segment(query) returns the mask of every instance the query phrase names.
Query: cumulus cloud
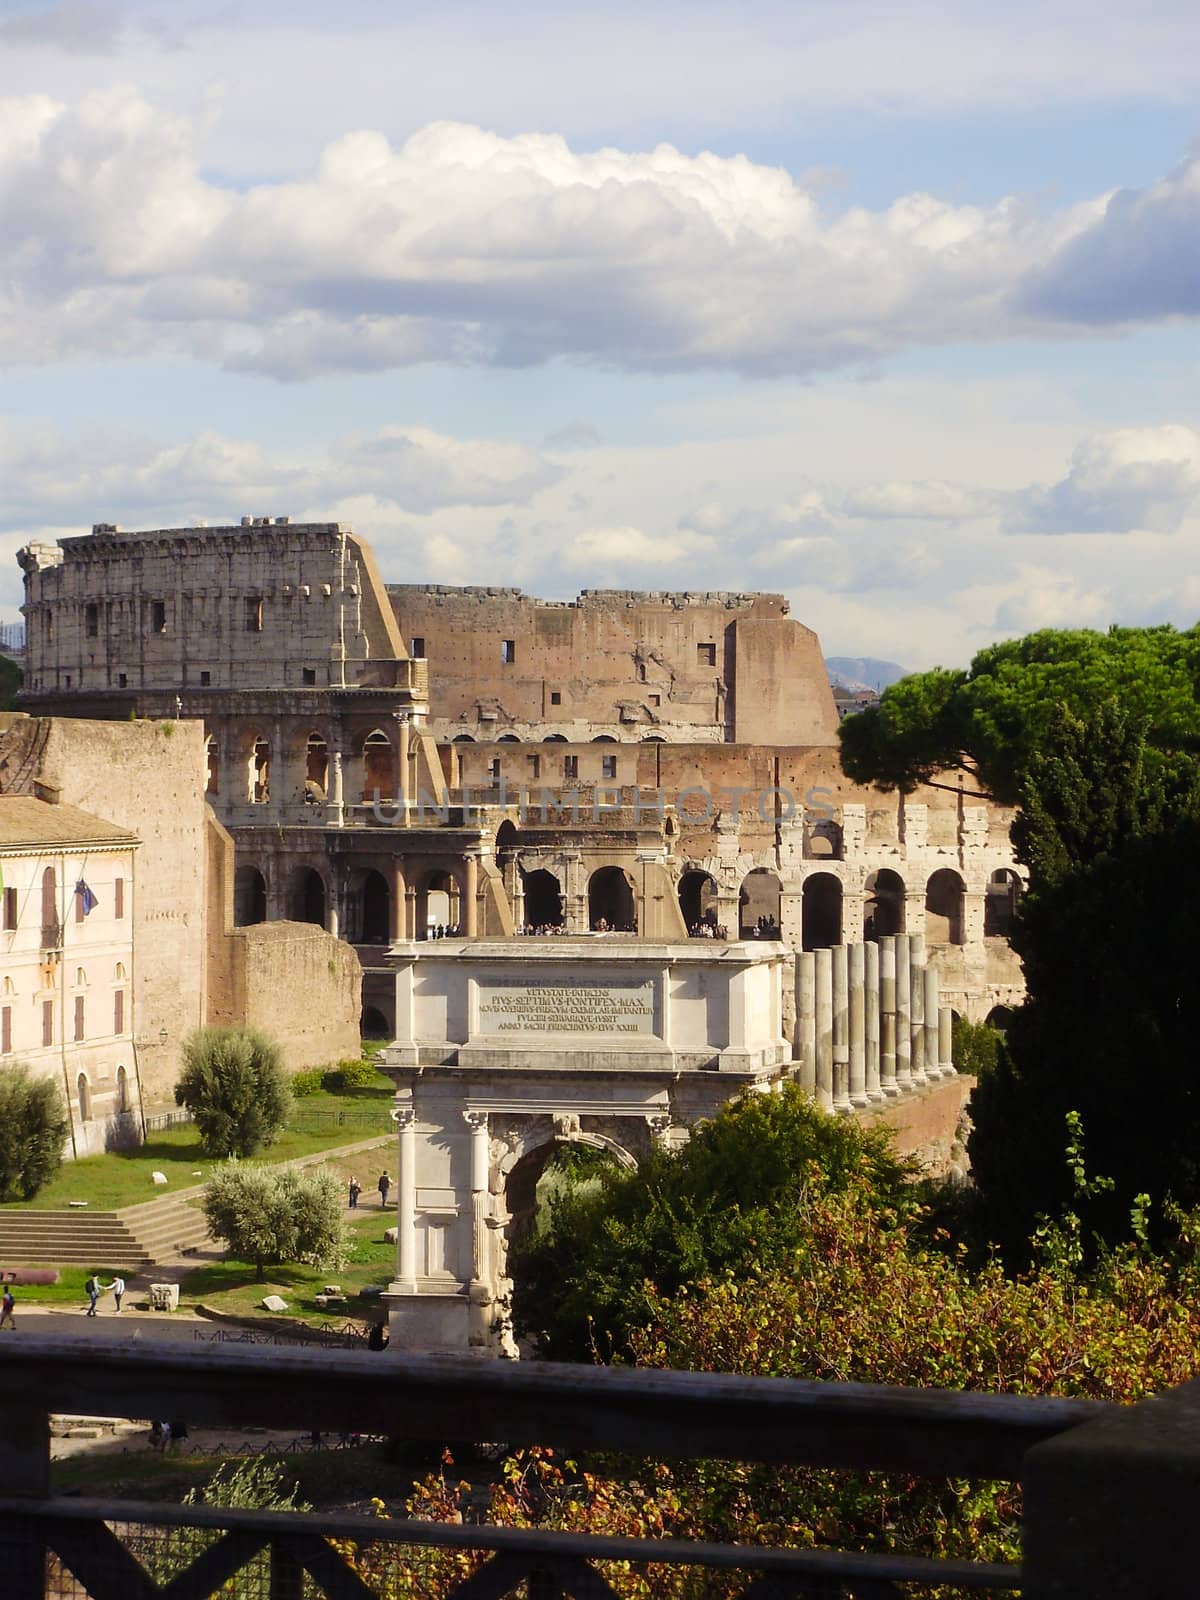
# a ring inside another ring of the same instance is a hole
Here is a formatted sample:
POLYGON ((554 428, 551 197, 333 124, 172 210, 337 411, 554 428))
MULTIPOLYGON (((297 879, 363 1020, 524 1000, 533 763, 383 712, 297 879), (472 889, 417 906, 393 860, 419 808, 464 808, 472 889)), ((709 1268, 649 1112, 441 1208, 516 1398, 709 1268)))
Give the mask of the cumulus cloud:
POLYGON ((977 518, 987 514, 991 507, 988 496, 944 481, 907 482, 894 481, 853 490, 842 497, 841 508, 847 515, 875 520, 904 520, 938 522, 955 522, 977 518))
POLYGON ((1126 534, 1141 530, 1176 532, 1200 493, 1200 433, 1179 423, 1158 426, 1115 430, 1086 439, 1076 448, 1066 476, 1049 486, 1026 489, 1010 499, 1009 531, 1046 534, 1099 533, 1126 534))
POLYGON ((917 192, 876 211, 825 212, 819 197, 782 169, 705 152, 690 157, 666 144, 649 151, 577 151, 552 133, 503 138, 468 124, 432 123, 396 147, 378 132, 352 132, 327 145, 313 171, 297 179, 234 189, 203 175, 187 121, 162 115, 131 91, 114 91, 67 106, 39 96, 0 103, 0 276, 0 345, 12 362, 179 351, 288 379, 336 370, 376 370, 431 360, 521 366, 563 358, 643 370, 723 368, 754 374, 799 373, 877 357, 918 344, 1000 337, 1031 328, 1033 315, 1016 307, 1019 287, 1100 217, 1103 205, 1083 205, 1042 216, 1012 198, 990 206, 959 205, 917 192))
POLYGON ((1017 590, 998 606, 994 620, 995 629, 1003 633, 1021 634, 1046 628, 1106 627, 1113 619, 1115 612, 1113 597, 1107 587, 1090 587, 1073 576, 1042 567, 1024 566, 1019 569, 1017 590))
POLYGON ((573 572, 609 573, 616 569, 668 568, 674 563, 711 547, 711 541, 682 534, 658 536, 632 526, 585 529, 569 541, 561 556, 562 566, 573 572))

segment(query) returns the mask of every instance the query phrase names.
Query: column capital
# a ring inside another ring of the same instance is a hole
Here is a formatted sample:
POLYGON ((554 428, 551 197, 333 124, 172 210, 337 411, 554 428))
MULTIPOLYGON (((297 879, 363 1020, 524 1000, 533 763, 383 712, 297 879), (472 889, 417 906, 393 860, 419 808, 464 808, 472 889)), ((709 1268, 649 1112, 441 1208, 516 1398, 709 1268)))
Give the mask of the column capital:
POLYGON ((462 1112, 463 1120, 473 1132, 487 1132, 489 1120, 489 1112, 467 1109, 462 1112))
POLYGON ((390 1112, 391 1119, 400 1130, 410 1129, 415 1123, 415 1111, 410 1107, 393 1108, 390 1112))

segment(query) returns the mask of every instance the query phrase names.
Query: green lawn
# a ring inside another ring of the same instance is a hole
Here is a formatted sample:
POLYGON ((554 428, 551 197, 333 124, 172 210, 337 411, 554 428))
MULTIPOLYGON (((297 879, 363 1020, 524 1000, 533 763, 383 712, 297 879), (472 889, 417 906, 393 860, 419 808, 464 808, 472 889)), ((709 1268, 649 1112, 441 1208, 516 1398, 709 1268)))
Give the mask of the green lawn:
MULTIPOLYGON (((195 1128, 185 1127, 154 1134, 141 1147, 66 1163, 31 1202, 7 1202, 5 1209, 67 1209, 70 1200, 86 1200, 93 1211, 113 1210, 203 1184, 215 1164, 201 1152, 195 1128), (151 1174, 161 1170, 169 1179, 167 1186, 153 1184, 151 1174)), ((358 1142, 393 1131, 389 1115, 394 1091, 390 1081, 380 1077, 378 1087, 332 1093, 323 1091, 296 1101, 291 1124, 277 1142, 260 1154, 263 1160, 283 1161, 358 1142)))
POLYGON ((396 1246, 385 1241, 384 1230, 395 1224, 395 1209, 370 1208, 350 1221, 351 1246, 346 1266, 340 1269, 315 1269, 298 1265, 266 1267, 264 1282, 257 1282, 253 1265, 230 1258, 202 1265, 181 1281, 180 1308, 192 1310, 201 1304, 231 1315, 265 1314, 260 1303, 267 1294, 278 1294, 289 1304, 285 1315, 314 1325, 339 1324, 349 1318, 375 1319, 381 1313, 378 1297, 361 1297, 361 1290, 374 1285, 385 1285, 395 1276, 396 1246), (316 1304, 315 1297, 327 1283, 338 1283, 347 1295, 348 1305, 328 1311, 316 1304))
MULTIPOLYGON (((225 1457, 173 1451, 164 1457, 149 1447, 148 1434, 144 1442, 134 1437, 125 1451, 77 1455, 51 1463, 52 1493, 179 1503, 188 1489, 208 1484, 225 1457)), ((266 1455, 261 1459, 284 1466, 286 1485, 299 1484, 301 1498, 317 1507, 356 1504, 379 1496, 398 1514, 412 1486, 415 1469, 388 1461, 384 1448, 367 1444, 356 1449, 266 1455)), ((417 1472, 434 1467, 438 1456, 431 1449, 428 1461, 418 1458, 417 1472)))

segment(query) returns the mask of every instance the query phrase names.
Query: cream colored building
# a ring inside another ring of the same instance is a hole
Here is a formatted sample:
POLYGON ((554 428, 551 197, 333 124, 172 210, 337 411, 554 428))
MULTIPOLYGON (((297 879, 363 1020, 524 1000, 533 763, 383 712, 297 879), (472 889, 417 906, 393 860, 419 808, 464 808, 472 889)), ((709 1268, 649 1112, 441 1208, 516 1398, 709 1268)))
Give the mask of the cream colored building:
POLYGON ((0 796, 0 869, 3 875, 0 916, 0 1054, 3 1064, 24 1063, 37 1075, 54 1078, 63 1089, 71 1126, 68 1153, 83 1157, 140 1137, 140 1093, 133 1010, 136 835, 81 810, 30 796, 0 796))

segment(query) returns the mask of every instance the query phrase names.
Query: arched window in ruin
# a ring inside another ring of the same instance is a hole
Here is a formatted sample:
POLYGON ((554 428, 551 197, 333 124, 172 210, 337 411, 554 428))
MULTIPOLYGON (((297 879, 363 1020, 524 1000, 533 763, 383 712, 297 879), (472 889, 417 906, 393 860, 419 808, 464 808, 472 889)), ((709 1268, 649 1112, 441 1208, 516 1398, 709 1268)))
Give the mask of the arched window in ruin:
POLYGON ((597 870, 590 876, 588 890, 589 926, 593 931, 637 932, 633 881, 619 866, 608 866, 597 870))
POLYGON ((664 736, 655 734, 643 736, 640 742, 645 743, 653 743, 666 742, 664 736))
POLYGON ((803 852, 805 857, 811 859, 830 859, 841 860, 843 856, 843 832, 841 826, 831 818, 817 818, 810 821, 806 816, 803 838, 803 852))
POLYGON ((121 962, 117 962, 114 971, 114 981, 120 983, 126 981, 127 975, 125 965, 121 962))
POLYGON ((837 877, 829 873, 818 872, 804 879, 802 890, 802 946, 805 951, 830 947, 839 944, 842 938, 842 885, 837 877))
POLYGON ((271 753, 270 745, 265 737, 255 734, 250 740, 247 779, 247 801, 252 804, 264 804, 270 801, 270 785, 271 753))
POLYGON ((755 868, 744 878, 739 895, 739 930, 741 937, 778 939, 781 935, 781 906, 782 886, 779 877, 768 868, 755 868))
POLYGON ((440 933, 457 933, 461 931, 459 886, 456 877, 448 871, 440 870, 430 873, 423 888, 418 891, 417 916, 417 938, 435 938, 440 933))
POLYGON ((209 734, 205 740, 206 780, 206 794, 211 795, 219 795, 220 763, 218 743, 214 735, 209 734))
POLYGON ((1006 1032, 1011 1022, 1013 1014, 1013 1008, 1005 1005, 997 1005, 990 1010, 984 1020, 987 1025, 1001 1032, 1006 1032))
POLYGON ((1008 937, 1021 892, 1021 882, 1017 873, 1011 869, 999 869, 990 875, 985 900, 985 915, 984 930, 985 936, 1008 937))
POLYGON ((390 943, 391 928, 390 915, 391 897, 387 880, 381 872, 372 869, 365 873, 361 888, 361 915, 359 943, 381 945, 390 943))
POLYGON ((362 795, 363 802, 372 802, 377 798, 384 800, 393 800, 394 781, 392 751, 387 735, 382 730, 376 729, 369 734, 364 741, 362 749, 363 788, 362 795))
POLYGON ((328 789, 329 752, 326 739, 317 731, 308 734, 305 747, 305 767, 304 800, 310 804, 320 804, 326 801, 328 789))
POLYGON ((454 743, 475 742, 474 736, 467 733, 461 733, 455 736, 452 742, 454 743))
POLYGON ((681 875, 678 888, 678 900, 685 925, 690 933, 705 924, 715 927, 717 922, 717 902, 718 886, 716 881, 711 875, 699 868, 690 868, 681 875))
POLYGON ((614 736, 605 734, 594 736, 591 742, 598 743, 612 743, 619 742, 614 736))
POLYGON ((81 1070, 77 1076, 77 1100, 79 1121, 84 1124, 92 1119, 92 1099, 90 1087, 86 1074, 81 1070))
POLYGON ((128 1074, 124 1065, 118 1065, 116 1076, 117 1104, 118 1113, 128 1113, 131 1109, 128 1074))
POLYGON ((507 1245, 526 1237, 534 1226, 539 1207, 548 1203, 563 1186, 565 1172, 578 1183, 582 1161, 588 1164, 582 1170, 599 1174, 610 1168, 630 1170, 635 1166, 634 1158, 626 1151, 610 1143, 607 1148, 586 1136, 582 1139, 548 1141, 526 1151, 507 1174, 504 1191, 505 1209, 508 1216, 505 1235, 507 1245))
POLYGON ((955 870, 943 868, 935 872, 928 881, 925 900, 925 934, 929 944, 961 944, 963 940, 963 912, 964 886, 960 875, 955 870))
POLYGON ((515 743, 521 743, 520 737, 512 733, 509 733, 498 736, 497 742, 515 743))
POLYGON ((568 743, 569 741, 563 734, 550 734, 543 739, 542 743, 568 743))
POLYGON ((868 876, 864 888, 864 939, 874 941, 884 937, 898 935, 904 931, 905 889, 904 882, 897 873, 889 869, 881 869, 868 876))
POLYGON ((235 870, 234 903, 234 923, 239 926, 255 925, 266 920, 266 907, 267 889, 265 876, 254 866, 241 866, 235 870))
POLYGON ((545 869, 538 869, 528 873, 522 872, 524 896, 524 921, 527 926, 534 928, 563 926, 564 920, 561 883, 557 876, 545 869))
POLYGON ((324 927, 326 923, 326 886, 323 878, 315 869, 307 868, 297 872, 292 889, 290 915, 293 920, 324 927))
POLYGON ((58 902, 56 869, 52 866, 46 866, 42 876, 42 894, 41 917, 44 944, 56 946, 58 942, 58 902))

